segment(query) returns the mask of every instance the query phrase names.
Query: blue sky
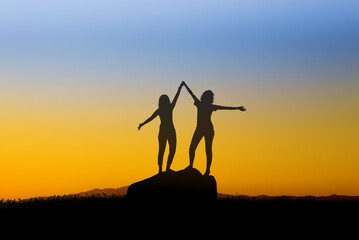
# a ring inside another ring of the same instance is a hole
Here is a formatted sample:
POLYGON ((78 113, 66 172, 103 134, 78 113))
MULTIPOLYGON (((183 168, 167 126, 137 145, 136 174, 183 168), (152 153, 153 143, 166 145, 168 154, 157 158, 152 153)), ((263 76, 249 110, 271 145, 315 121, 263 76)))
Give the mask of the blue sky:
POLYGON ((75 1, 13 0, 0 2, 0 44, 2 69, 6 72, 17 72, 22 69, 44 71, 44 68, 62 72, 71 71, 113 71, 123 70, 135 72, 139 69, 156 69, 160 70, 176 69, 180 71, 209 71, 217 68, 223 72, 270 71, 298 70, 309 69, 326 73, 330 71, 346 71, 357 67, 359 52, 359 2, 338 0, 330 1, 319 0, 289 1, 280 0, 268 1, 261 0, 249 1, 171 1, 157 0, 113 1, 115 0, 91 1, 79 0, 75 1))

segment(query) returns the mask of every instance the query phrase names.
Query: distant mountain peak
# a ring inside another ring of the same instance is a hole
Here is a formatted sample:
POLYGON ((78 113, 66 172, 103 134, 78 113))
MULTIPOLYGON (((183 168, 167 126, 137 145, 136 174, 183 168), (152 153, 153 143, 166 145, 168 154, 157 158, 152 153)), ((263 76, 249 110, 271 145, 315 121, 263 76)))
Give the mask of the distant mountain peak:
POLYGON ((124 186, 126 187, 114 188, 103 188, 105 189, 95 188, 93 189, 88 191, 82 192, 76 194, 72 194, 70 195, 87 196, 94 196, 98 195, 100 196, 104 195, 109 196, 115 195, 116 196, 125 196, 127 193, 128 186, 124 186))

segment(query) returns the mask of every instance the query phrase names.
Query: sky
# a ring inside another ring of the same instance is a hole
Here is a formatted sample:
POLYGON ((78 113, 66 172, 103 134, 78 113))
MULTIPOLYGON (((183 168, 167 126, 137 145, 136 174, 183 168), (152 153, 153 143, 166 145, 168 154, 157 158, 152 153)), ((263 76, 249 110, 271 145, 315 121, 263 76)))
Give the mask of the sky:
MULTIPOLYGON (((218 192, 245 195, 325 195, 336 194, 359 195, 359 150, 358 146, 359 126, 359 2, 343 0, 324 1, 256 0, 250 1, 214 0, 184 1, 144 0, 121 1, 109 0, 52 0, 2 0, 0 7, 0 199, 70 194, 97 188, 121 187, 154 175, 157 171, 158 132, 159 120, 155 120, 138 131, 137 126, 156 111, 160 94, 167 94, 172 99, 181 81, 185 81, 198 97, 209 88, 215 93, 215 104, 247 107, 247 111, 216 111, 212 116, 215 132, 211 173, 216 177, 218 192)), ((190 95, 182 90, 174 114, 174 122, 177 133, 177 149, 172 168, 179 171, 188 165, 188 150, 196 122, 196 110, 190 95)), ((206 161, 203 141, 198 147, 194 166, 204 173, 206 161)))

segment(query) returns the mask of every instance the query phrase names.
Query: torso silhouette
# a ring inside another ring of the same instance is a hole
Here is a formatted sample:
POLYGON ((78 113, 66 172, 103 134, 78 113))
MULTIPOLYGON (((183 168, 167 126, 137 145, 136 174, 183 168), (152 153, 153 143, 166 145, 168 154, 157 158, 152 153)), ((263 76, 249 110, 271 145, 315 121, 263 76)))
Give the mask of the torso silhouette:
POLYGON ((199 101, 197 101, 194 103, 197 108, 197 129, 205 131, 213 131, 213 125, 211 121, 211 118, 212 112, 217 110, 215 106, 215 105, 210 104, 206 104, 199 101))
POLYGON ((173 117, 173 108, 171 107, 165 108, 159 108, 159 115, 161 122, 160 127, 160 131, 164 131, 166 132, 174 130, 173 117))

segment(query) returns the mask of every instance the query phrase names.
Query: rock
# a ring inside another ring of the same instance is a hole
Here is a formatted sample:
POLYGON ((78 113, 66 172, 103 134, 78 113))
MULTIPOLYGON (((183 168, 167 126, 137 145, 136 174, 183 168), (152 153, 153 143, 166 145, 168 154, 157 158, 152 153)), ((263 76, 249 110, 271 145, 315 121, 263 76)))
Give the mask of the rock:
POLYGON ((127 196, 129 199, 144 200, 159 200, 163 199, 180 200, 215 200, 217 197, 217 186, 215 178, 212 176, 204 176, 196 169, 192 168, 188 168, 177 172, 174 171, 170 172, 164 172, 153 176, 147 179, 134 183, 130 185, 127 192, 127 196))

